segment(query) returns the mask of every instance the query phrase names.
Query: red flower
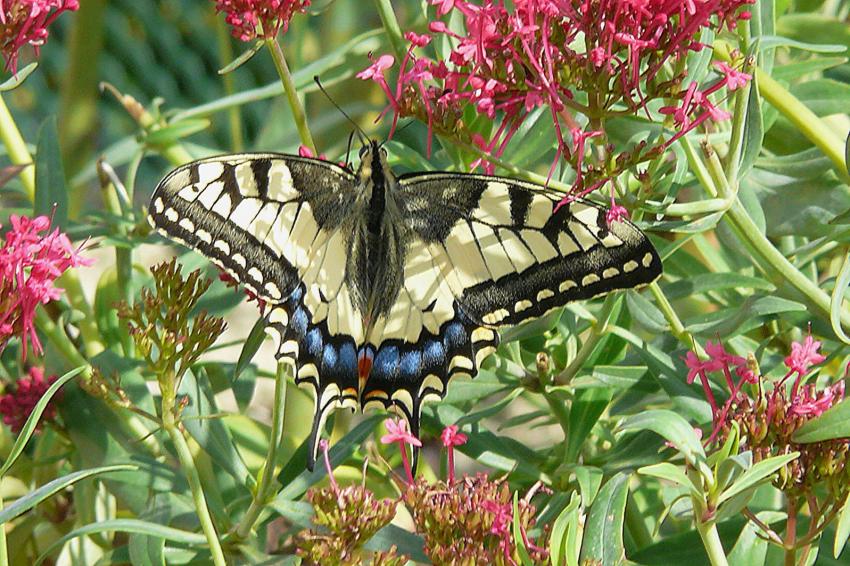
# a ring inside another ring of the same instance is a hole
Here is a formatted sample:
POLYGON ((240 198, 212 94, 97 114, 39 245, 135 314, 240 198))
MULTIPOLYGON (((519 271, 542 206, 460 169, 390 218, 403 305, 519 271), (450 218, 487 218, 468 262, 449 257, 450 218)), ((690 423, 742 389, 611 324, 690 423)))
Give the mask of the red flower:
POLYGON ((54 20, 65 11, 76 11, 79 7, 79 0, 1 0, 0 5, 0 48, 3 55, 6 70, 16 74, 19 51, 24 45, 32 45, 37 55, 40 48, 47 41, 49 34, 47 29, 54 20))
POLYGON ((290 21, 296 12, 304 13, 310 5, 310 0, 216 0, 216 11, 226 13, 225 20, 232 28, 231 32, 234 37, 242 41, 251 41, 258 38, 266 39, 275 38, 281 29, 286 33, 290 21))
POLYGON ((25 216, 12 215, 10 219, 13 228, 5 236, 5 243, 0 249, 0 352, 11 337, 18 336, 23 340, 22 357, 26 357, 27 347, 31 342, 34 353, 40 355, 43 350, 35 328, 34 319, 37 306, 59 299, 63 289, 54 286, 54 281, 68 269, 74 267, 91 265, 93 260, 79 256, 80 248, 74 248, 65 234, 56 229, 50 232, 50 219, 44 215, 31 219, 25 216))
MULTIPOLYGON (((33 367, 29 371, 29 376, 20 378, 10 392, 0 397, 0 412, 3 416, 3 422, 10 427, 13 433, 19 433, 38 402, 43 396, 52 383, 58 378, 54 375, 45 380, 43 368, 33 367)), ((53 420, 56 415, 56 408, 54 404, 55 396, 48 404, 35 430, 40 432, 42 423, 53 420)))
POLYGON ((407 421, 400 419, 395 420, 387 419, 384 423, 388 433, 380 438, 383 444, 388 444, 396 442, 400 444, 409 444, 416 447, 422 447, 421 441, 409 432, 407 421))
POLYGON ((821 345, 821 341, 815 341, 810 334, 805 338, 803 343, 796 342, 792 342, 790 355, 785 358, 784 363, 790 370, 801 375, 806 373, 811 365, 818 364, 825 360, 824 356, 818 352, 821 345))
MULTIPOLYGON (((736 20, 746 17, 738 8, 755 0, 649 0, 631 1, 609 0, 516 0, 510 4, 499 0, 483 0, 477 3, 463 0, 429 0, 439 18, 450 15, 463 25, 450 28, 443 20, 429 22, 429 32, 444 35, 451 51, 443 60, 417 56, 412 51, 423 46, 431 39, 411 32, 405 36, 411 44, 402 62, 394 92, 384 86, 383 74, 368 70, 358 76, 378 81, 387 95, 396 121, 400 115, 414 115, 428 123, 429 139, 435 130, 473 145, 472 133, 461 119, 467 106, 497 123, 485 145, 474 144, 498 158, 525 119, 535 108, 546 107, 551 115, 558 146, 556 160, 563 156, 577 172, 574 195, 603 186, 601 168, 588 189, 583 185, 584 169, 592 170, 594 166, 582 164, 587 151, 584 141, 597 134, 580 126, 572 113, 604 112, 619 105, 648 112, 652 99, 680 98, 679 86, 684 74, 658 88, 657 75, 670 59, 678 60, 705 47, 694 39, 706 28, 734 27, 736 20), (583 107, 577 92, 594 93, 596 108, 583 107)), ((693 85, 680 106, 667 106, 667 112, 675 115, 675 123, 685 131, 708 121, 727 117, 705 97, 726 84, 732 89, 741 86, 747 75, 722 70, 726 77, 700 91, 693 85)), ((472 164, 490 167, 485 157, 472 164)), ((594 143, 606 144, 604 138, 594 143)))
POLYGON ((409 484, 413 485, 414 481, 413 474, 407 454, 406 443, 414 447, 422 447, 422 442, 408 430, 408 424, 406 420, 400 419, 395 420, 391 419, 386 419, 384 424, 389 433, 381 437, 381 442, 384 444, 398 443, 402 456, 403 463, 409 484))
POLYGON ((455 446, 459 446, 465 444, 468 439, 466 434, 460 433, 457 425, 449 425, 442 431, 441 436, 442 443, 447 449, 447 456, 448 460, 447 464, 448 474, 448 478, 447 483, 452 484, 455 476, 453 452, 455 446))

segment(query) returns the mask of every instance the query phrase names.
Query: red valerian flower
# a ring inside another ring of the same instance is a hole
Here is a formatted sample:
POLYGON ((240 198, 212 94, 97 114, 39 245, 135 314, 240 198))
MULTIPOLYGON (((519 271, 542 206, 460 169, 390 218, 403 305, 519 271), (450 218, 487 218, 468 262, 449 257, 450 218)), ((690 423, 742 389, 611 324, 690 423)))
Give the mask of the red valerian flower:
POLYGON ((30 343, 34 353, 40 355, 43 349, 36 332, 34 321, 36 306, 60 299, 63 289, 54 286, 55 280, 70 268, 91 265, 94 260, 80 256, 81 247, 74 248, 66 235, 57 228, 50 232, 50 219, 44 215, 31 219, 25 216, 11 215, 10 220, 13 229, 6 233, 3 245, 0 249, 0 352, 12 337, 19 336, 23 342, 22 355, 24 359, 30 343))
MULTIPOLYGON (((563 156, 577 173, 572 197, 599 188, 621 171, 608 171, 599 159, 585 164, 584 157, 592 153, 584 142, 598 136, 593 144, 607 148, 608 140, 593 127, 601 115, 622 113, 622 107, 652 115, 652 100, 680 100, 680 104, 664 108, 682 134, 710 120, 726 119, 727 115, 707 98, 725 85, 730 91, 743 86, 749 76, 726 66, 717 68, 724 77, 704 87, 685 85, 686 69, 680 63, 688 54, 706 47, 696 40, 703 29, 731 28, 750 15, 739 8, 755 0, 705 0, 695 4, 692 0, 516 0, 510 4, 499 0, 428 0, 436 9, 437 18, 451 17, 462 25, 451 25, 439 19, 429 22, 428 31, 443 35, 450 50, 446 56, 436 58, 415 52, 432 42, 428 35, 405 34, 410 44, 399 67, 395 90, 386 86, 387 58, 357 76, 377 82, 387 95, 394 116, 393 129, 400 116, 414 116, 428 123, 429 139, 434 132, 446 135, 499 158, 528 115, 537 109, 545 109, 551 117, 557 140, 556 162, 563 156), (472 130, 463 113, 470 106, 480 115, 495 121, 494 128, 484 133, 472 130), (659 80, 659 71, 673 67, 682 71, 670 80, 659 80)), ((656 155, 652 147, 622 163, 621 168, 648 160, 656 155)), ((472 164, 492 169, 485 156, 472 164)))
POLYGON ((47 29, 58 16, 67 11, 76 11, 79 7, 79 0, 1 0, 0 5, 0 49, 3 55, 6 70, 16 74, 19 52, 24 45, 29 45, 33 47, 37 55, 40 48, 47 41, 49 34, 47 29))
POLYGON ((457 425, 449 425, 441 432, 441 438, 443 445, 447 448, 448 460, 447 464, 448 472, 448 478, 447 482, 450 486, 454 481, 455 472, 454 467, 454 456, 453 454, 455 446, 460 446, 466 443, 468 439, 466 434, 460 433, 457 425))
POLYGON ((297 12, 303 13, 310 5, 310 0, 216 0, 216 11, 226 13, 225 20, 232 28, 231 33, 235 38, 246 42, 259 38, 266 39, 275 38, 281 29, 286 32, 293 15, 297 12))
MULTIPOLYGON (((787 465, 778 477, 778 487, 791 490, 796 494, 813 488, 831 475, 835 480, 824 482, 830 488, 846 486, 844 472, 849 446, 846 439, 833 439, 802 444, 794 441, 795 433, 807 422, 833 407, 844 399, 845 385, 843 379, 824 387, 815 383, 800 385, 813 363, 820 363, 825 358, 817 352, 821 343, 808 336, 803 343, 794 343, 785 364, 790 368, 785 376, 777 380, 767 378, 759 372, 755 359, 746 360, 727 352, 720 343, 707 345, 706 350, 711 358, 703 362, 693 353, 688 354, 686 361, 689 383, 699 375, 707 398, 712 407, 713 431, 705 443, 722 442, 734 430, 741 443, 741 450, 751 450, 756 461, 791 452, 800 452, 800 457, 787 465), (719 407, 708 385, 708 373, 723 373, 728 389, 728 398, 719 407), (787 379, 796 374, 797 380, 792 387, 786 385, 787 379), (732 368, 740 379, 736 382, 732 377, 732 368)), ((843 501, 846 494, 842 492, 838 499, 843 501)))
MULTIPOLYGON (((9 392, 0 397, 0 413, 3 417, 3 422, 10 427, 13 433, 20 432, 38 402, 43 396, 52 383, 56 381, 57 376, 53 375, 45 379, 43 368, 33 367, 29 371, 29 375, 19 379, 9 392)), ((56 416, 56 408, 54 404, 55 396, 48 404, 35 430, 40 432, 42 423, 53 420, 56 416)))
POLYGON ((398 443, 402 458, 403 463, 409 484, 413 484, 414 480, 410 463, 407 454, 406 444, 409 444, 414 447, 422 447, 421 441, 408 430, 408 424, 406 420, 400 419, 388 419, 383 423, 389 433, 381 437, 381 443, 385 444, 398 443))
POLYGON ((796 342, 792 342, 791 349, 791 353, 785 358, 784 362, 790 371, 800 374, 806 374, 811 365, 819 364, 825 360, 825 356, 818 352, 821 345, 821 341, 815 341, 809 334, 802 343, 796 342))

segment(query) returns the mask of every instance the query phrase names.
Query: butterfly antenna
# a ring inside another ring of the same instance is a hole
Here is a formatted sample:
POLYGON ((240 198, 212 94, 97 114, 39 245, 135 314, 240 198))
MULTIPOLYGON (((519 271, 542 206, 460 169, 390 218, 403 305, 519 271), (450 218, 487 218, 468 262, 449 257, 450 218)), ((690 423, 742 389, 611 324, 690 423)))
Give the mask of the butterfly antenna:
POLYGON ((368 145, 369 141, 368 137, 362 129, 341 107, 328 93, 322 85, 318 76, 314 76, 313 79, 319 89, 336 109, 355 127, 358 137, 362 144, 368 145))
POLYGON ((353 138, 355 133, 357 133, 356 130, 352 130, 349 135, 346 154, 346 159, 345 163, 347 167, 350 167, 350 154, 353 138))

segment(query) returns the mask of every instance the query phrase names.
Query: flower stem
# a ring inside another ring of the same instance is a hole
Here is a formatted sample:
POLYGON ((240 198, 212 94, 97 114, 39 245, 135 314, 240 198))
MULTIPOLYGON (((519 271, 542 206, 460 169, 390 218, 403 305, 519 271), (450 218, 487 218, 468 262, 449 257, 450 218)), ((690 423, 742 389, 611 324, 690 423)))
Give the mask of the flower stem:
POLYGON ((408 485, 412 485, 414 481, 412 470, 407 453, 406 445, 403 441, 399 441, 399 446, 402 458, 403 465, 407 476, 408 485))
MULTIPOLYGON (((241 109, 239 105, 234 105, 227 109, 228 122, 230 133, 230 138, 231 150, 235 152, 240 152, 244 150, 244 139, 242 131, 241 109)), ((229 32, 223 19, 216 18, 216 38, 218 45, 218 53, 222 66, 226 65, 233 61, 234 55, 229 32)), ((221 76, 226 96, 231 96, 235 93, 234 78, 233 73, 227 73, 221 76)))
POLYGON ((272 407, 272 422, 266 459, 258 480, 258 484, 252 501, 246 513, 232 531, 233 535, 240 540, 245 540, 274 492, 274 474, 278 451, 283 432, 287 385, 285 375, 285 364, 278 363, 275 375, 274 403, 272 407))
POLYGON ((0 139, 5 147, 13 164, 20 165, 29 165, 19 175, 28 198, 34 202, 35 194, 35 170, 32 157, 1 94, 0 97, 0 139))
POLYGON ((182 432, 177 426, 174 410, 174 394, 166 395, 163 391, 163 411, 162 418, 163 428, 169 436, 175 448, 181 468, 188 481, 201 527, 209 545, 214 566, 227 566, 217 533, 208 508, 197 468, 195 464, 188 444, 182 432), (167 398, 172 400, 167 402, 167 398))
POLYGON ((305 112, 298 97, 297 91, 295 86, 283 52, 276 38, 265 39, 266 45, 270 52, 281 81, 291 109, 301 142, 311 150, 314 155, 319 155, 308 126, 305 112))
POLYGON ((797 499, 789 496, 787 504, 786 536, 784 542, 785 554, 785 558, 784 562, 785 566, 795 566, 796 562, 796 543, 797 499))
MULTIPOLYGON (((814 307, 824 316, 828 319, 830 315, 830 296, 802 273, 769 241, 750 217, 740 201, 737 199, 727 213, 728 218, 738 237, 748 245, 753 251, 770 266, 762 268, 766 275, 779 285, 788 283, 803 295, 809 304, 814 307)), ((843 325, 850 327, 850 312, 843 308, 840 317, 843 325)))
POLYGON ((718 533, 714 521, 710 521, 702 522, 698 517, 696 521, 696 526, 701 538, 712 566, 728 566, 728 562, 718 533))
MULTIPOLYGON (((7 543, 5 529, 5 525, 0 526, 0 566, 8 566, 9 562, 8 557, 7 543)), ((3 507, 3 502, 2 493, 0 493, 0 509, 4 508, 3 507)))
POLYGON ((390 0, 375 0, 377 10, 393 50, 398 60, 402 59, 407 51, 404 42, 402 33, 390 0))
POLYGON ((591 329, 589 334, 574 358, 564 370, 554 378, 554 382, 560 385, 567 385, 572 379, 581 369, 583 365, 593 352, 599 342, 607 333, 611 317, 621 295, 616 293, 606 296, 596 320, 591 329))

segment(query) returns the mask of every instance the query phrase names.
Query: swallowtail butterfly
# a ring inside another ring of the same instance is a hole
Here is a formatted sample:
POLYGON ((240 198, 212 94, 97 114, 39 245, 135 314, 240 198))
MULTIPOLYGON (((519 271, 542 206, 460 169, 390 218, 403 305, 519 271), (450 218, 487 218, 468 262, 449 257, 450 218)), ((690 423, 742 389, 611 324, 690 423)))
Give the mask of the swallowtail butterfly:
POLYGON ((312 469, 323 424, 332 409, 381 407, 399 412, 418 436, 422 403, 442 399, 453 376, 474 377, 481 363, 499 344, 498 328, 539 317, 569 302, 649 283, 661 274, 661 260, 646 236, 627 220, 607 225, 604 210, 582 199, 557 207, 561 198, 538 185, 508 178, 471 174, 432 172, 396 176, 388 165, 386 150, 373 141, 363 147, 358 171, 322 160, 274 153, 235 154, 204 159, 176 168, 155 188, 150 205, 150 221, 160 232, 206 256, 270 305, 266 330, 277 342, 277 357, 293 364, 296 382, 311 389, 316 401, 308 463, 312 469))

